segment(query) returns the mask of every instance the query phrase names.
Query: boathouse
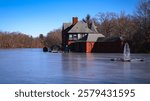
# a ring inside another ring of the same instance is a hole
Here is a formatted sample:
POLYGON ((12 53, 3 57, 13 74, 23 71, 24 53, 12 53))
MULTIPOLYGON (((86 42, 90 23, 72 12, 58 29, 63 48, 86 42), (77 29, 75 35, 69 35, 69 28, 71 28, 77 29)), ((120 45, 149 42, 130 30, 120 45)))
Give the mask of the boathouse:
POLYGON ((64 23, 62 29, 62 46, 64 51, 81 52, 89 53, 94 52, 121 52, 122 50, 122 42, 120 38, 116 38, 110 39, 112 38, 106 38, 103 34, 99 33, 98 32, 96 27, 93 21, 91 28, 92 29, 88 28, 88 24, 82 21, 78 21, 78 19, 77 17, 73 17, 72 19, 72 23, 64 23))

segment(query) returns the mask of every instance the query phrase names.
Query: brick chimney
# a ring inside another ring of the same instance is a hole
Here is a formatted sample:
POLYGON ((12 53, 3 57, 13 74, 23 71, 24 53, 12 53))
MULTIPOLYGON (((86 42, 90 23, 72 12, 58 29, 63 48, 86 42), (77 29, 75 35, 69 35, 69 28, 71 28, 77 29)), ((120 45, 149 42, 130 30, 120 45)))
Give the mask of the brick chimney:
POLYGON ((72 24, 75 25, 78 21, 78 17, 73 17, 72 20, 72 24))

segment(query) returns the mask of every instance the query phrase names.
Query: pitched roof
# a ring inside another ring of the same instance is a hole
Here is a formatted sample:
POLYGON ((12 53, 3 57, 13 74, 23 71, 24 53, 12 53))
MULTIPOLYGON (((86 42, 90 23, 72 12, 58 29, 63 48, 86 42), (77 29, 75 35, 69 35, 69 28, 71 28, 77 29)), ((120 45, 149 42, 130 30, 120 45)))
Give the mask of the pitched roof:
POLYGON ((96 33, 98 33, 97 28, 94 23, 93 21, 92 24, 91 30, 95 32, 96 33))
POLYGON ((79 22, 72 27, 68 33, 93 33, 93 31, 89 29, 86 23, 81 21, 79 22))
POLYGON ((72 23, 63 23, 63 29, 66 29, 72 25, 72 23))
POLYGON ((105 36, 101 34, 93 33, 88 35, 87 42, 98 42, 96 41, 100 38, 104 38, 105 36))

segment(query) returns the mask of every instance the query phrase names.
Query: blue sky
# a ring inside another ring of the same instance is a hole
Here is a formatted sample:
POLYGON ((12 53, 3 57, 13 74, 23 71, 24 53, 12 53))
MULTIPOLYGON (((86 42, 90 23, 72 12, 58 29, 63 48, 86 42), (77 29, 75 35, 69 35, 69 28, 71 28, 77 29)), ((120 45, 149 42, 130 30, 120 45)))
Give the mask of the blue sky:
POLYGON ((127 13, 132 14, 138 2, 138 0, 0 0, 0 31, 8 31, 12 32, 15 31, 22 32, 29 35, 36 36, 37 36, 42 33, 42 34, 46 35, 49 31, 51 31, 54 29, 61 28, 63 22, 71 22, 73 16, 77 16, 80 20, 83 18, 88 14, 89 14, 93 17, 99 12, 114 12, 118 13, 122 11, 124 11, 127 13))

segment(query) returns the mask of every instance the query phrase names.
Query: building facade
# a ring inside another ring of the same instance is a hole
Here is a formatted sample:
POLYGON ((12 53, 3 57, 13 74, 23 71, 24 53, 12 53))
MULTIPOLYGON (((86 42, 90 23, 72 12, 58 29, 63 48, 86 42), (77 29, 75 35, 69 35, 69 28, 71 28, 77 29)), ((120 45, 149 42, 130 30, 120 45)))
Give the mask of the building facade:
POLYGON ((91 29, 89 28, 88 27, 87 23, 86 23, 82 21, 78 21, 78 19, 77 17, 73 17, 72 19, 72 23, 64 23, 62 29, 62 46, 64 51, 81 52, 89 53, 94 52, 120 52, 121 50, 122 44, 121 40, 114 41, 104 41, 107 39, 103 34, 99 33, 98 32, 94 23, 93 21, 91 29), (108 49, 110 50, 107 50, 108 49))

